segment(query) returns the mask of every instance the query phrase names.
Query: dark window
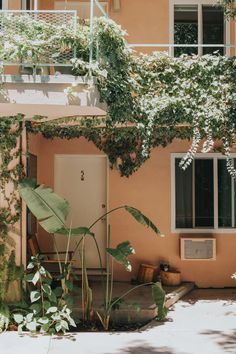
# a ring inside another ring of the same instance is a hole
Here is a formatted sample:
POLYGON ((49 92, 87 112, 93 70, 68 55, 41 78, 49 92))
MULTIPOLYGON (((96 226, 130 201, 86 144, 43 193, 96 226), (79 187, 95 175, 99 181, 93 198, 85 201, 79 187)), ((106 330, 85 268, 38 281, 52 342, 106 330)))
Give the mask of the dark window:
MULTIPOLYGON (((218 162, 218 221, 219 227, 224 228, 235 228, 236 226, 236 180, 232 179, 227 170, 226 163, 225 159, 219 159, 218 162)), ((236 167, 236 159, 234 159, 234 164, 236 167)))
POLYGON ((214 193, 213 170, 213 159, 196 159, 194 163, 195 163, 195 227, 214 227, 214 193))
POLYGON ((26 10, 31 10, 31 0, 26 0, 26 10))
MULTIPOLYGON (((174 5, 174 43, 177 44, 213 44, 225 44, 225 29, 223 9, 220 6, 202 5, 201 9, 196 5, 174 5), (201 22, 201 27, 198 26, 201 22)), ((179 56, 182 54, 189 54, 187 55, 196 54, 210 54, 217 53, 222 55, 226 52, 223 47, 178 47, 174 49, 174 55, 179 56)))
MULTIPOLYGON (((198 5, 174 5, 174 44, 198 44, 198 5)), ((198 53, 198 47, 192 47, 188 48, 184 47, 177 47, 174 51, 174 56, 179 56, 182 54, 189 54, 189 55, 198 53)))
POLYGON ((192 165, 189 166, 185 171, 179 167, 180 159, 175 159, 175 180, 176 202, 176 228, 192 228, 193 226, 192 207, 193 203, 192 182, 192 165))
MULTIPOLYGON (((236 228, 236 181, 232 179, 227 169, 225 158, 216 158, 196 158, 190 166, 184 172, 179 165, 181 158, 175 158, 175 213, 176 217, 175 224, 176 228, 215 228, 214 217, 219 228, 236 228), (214 165, 214 159, 216 159, 216 163, 214 165), (213 177, 217 175, 217 179, 213 177)), ((234 164, 236 168, 236 159, 234 159, 234 164)))
MULTIPOLYGON (((219 7, 213 6, 203 6, 202 10, 203 20, 203 44, 223 44, 224 42, 224 18, 223 9, 219 7)), ((203 48, 203 54, 213 54, 216 50, 219 54, 223 55, 224 53, 224 48, 216 47, 210 47, 208 48, 203 48)))

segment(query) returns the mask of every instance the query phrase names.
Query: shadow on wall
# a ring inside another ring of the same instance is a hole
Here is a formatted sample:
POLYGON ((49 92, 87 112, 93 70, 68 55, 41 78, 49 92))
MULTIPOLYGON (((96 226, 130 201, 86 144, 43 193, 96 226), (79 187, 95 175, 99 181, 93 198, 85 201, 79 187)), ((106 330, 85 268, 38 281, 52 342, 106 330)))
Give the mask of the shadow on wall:
POLYGON ((210 331, 205 331, 201 333, 201 334, 213 337, 214 339, 217 343, 223 350, 224 353, 230 353, 235 354, 236 352, 236 331, 224 332, 223 332, 219 330, 208 330, 210 331))

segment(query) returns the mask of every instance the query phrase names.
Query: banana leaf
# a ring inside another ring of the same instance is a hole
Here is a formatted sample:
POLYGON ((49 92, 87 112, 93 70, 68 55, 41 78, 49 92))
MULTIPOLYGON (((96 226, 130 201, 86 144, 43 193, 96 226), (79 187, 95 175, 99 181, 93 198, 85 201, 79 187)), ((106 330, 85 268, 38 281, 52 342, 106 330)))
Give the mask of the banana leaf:
POLYGON ((88 229, 90 228, 84 227, 78 227, 76 228, 72 228, 71 230, 66 228, 63 228, 57 231, 57 234, 66 235, 70 234, 70 236, 87 235, 89 235, 93 237, 96 236, 88 229))
POLYGON ((168 310, 165 306, 165 292, 160 282, 157 282, 152 285, 152 295, 157 307, 158 312, 157 319, 157 320, 162 321, 165 319, 167 314, 168 310))
POLYGON ((127 271, 131 271, 132 269, 131 263, 129 261, 127 257, 135 253, 134 250, 129 241, 125 241, 125 242, 118 244, 116 248, 107 248, 106 250, 109 255, 117 262, 121 264, 125 267, 127 271))
POLYGON ((161 235, 159 236, 164 236, 153 222, 147 217, 139 210, 133 207, 127 206, 125 206, 125 209, 136 221, 145 226, 152 229, 155 233, 161 235))
POLYGON ((37 186, 35 180, 31 179, 26 179, 21 181, 19 185, 19 192, 22 198, 25 202, 30 211, 34 214, 42 228, 50 233, 54 233, 61 229, 65 227, 65 222, 69 212, 69 203, 63 198, 54 193, 52 189, 43 185, 37 186))

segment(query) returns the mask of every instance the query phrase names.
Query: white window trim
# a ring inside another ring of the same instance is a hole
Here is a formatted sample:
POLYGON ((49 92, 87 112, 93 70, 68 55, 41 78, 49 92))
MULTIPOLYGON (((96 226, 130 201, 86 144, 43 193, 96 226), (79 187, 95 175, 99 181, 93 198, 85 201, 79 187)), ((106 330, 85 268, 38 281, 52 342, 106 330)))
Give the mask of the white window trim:
MULTIPOLYGON (((176 218, 175 201, 176 203, 175 196, 175 158, 182 158, 186 153, 171 153, 171 233, 195 234, 231 234, 236 233, 236 228, 218 228, 218 183, 217 185, 218 177, 218 172, 216 167, 217 159, 221 158, 222 160, 226 158, 220 153, 200 153, 196 154, 196 158, 207 159, 213 159, 214 169, 214 224, 214 228, 176 228, 175 224, 176 218)), ((236 158, 236 153, 232 153, 231 156, 232 158, 236 158)))
MULTIPOLYGON (((174 5, 197 5, 198 7, 198 44, 202 44, 203 33, 202 30, 202 5, 217 5, 217 0, 169 0, 169 40, 170 44, 174 44, 174 5)), ((225 44, 230 44, 230 20, 225 20, 225 44)), ((228 46, 226 49, 226 55, 230 57, 230 49, 228 46)), ((174 53, 174 49, 172 46, 169 51, 169 52, 173 57, 174 53)), ((201 55, 202 53, 202 49, 200 46, 198 49, 198 54, 201 55)))
POLYGON ((3 0, 2 3, 2 10, 8 10, 9 6, 8 0, 3 0))

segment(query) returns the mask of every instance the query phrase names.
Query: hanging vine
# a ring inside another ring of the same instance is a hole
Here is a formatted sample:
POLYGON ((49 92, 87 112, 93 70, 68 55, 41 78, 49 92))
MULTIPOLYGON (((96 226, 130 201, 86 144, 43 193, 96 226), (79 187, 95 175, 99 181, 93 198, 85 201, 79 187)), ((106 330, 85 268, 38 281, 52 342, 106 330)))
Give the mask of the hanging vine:
MULTIPOLYGON (((40 22, 40 31, 45 31, 47 39, 53 43, 53 47, 58 56, 64 50, 75 50, 77 58, 72 61, 74 74, 79 75, 88 75, 93 74, 96 78, 101 100, 106 103, 108 112, 105 120, 99 122, 90 118, 85 119, 76 125, 70 126, 61 125, 62 120, 52 123, 35 122, 26 124, 28 131, 33 133, 42 132, 44 137, 50 139, 57 137, 68 139, 77 138, 83 136, 94 144, 108 155, 111 165, 119 168, 122 176, 129 176, 139 168, 150 156, 152 149, 157 146, 165 146, 172 142, 174 138, 191 139, 189 150, 181 161, 182 168, 187 168, 198 151, 208 152, 215 149, 215 142, 220 140, 222 144, 222 150, 227 159, 228 170, 232 176, 236 175, 230 156, 230 149, 234 146, 236 89, 235 85, 236 67, 234 58, 206 55, 202 57, 184 55, 179 58, 174 58, 162 53, 155 53, 148 55, 136 55, 127 44, 125 38, 126 33, 113 21, 105 18, 99 18, 94 20, 94 52, 93 63, 89 62, 89 52, 90 34, 88 24, 79 25, 76 34, 68 28, 63 35, 63 40, 54 35, 55 29, 51 28, 49 23, 40 22)), ((14 57, 22 59, 22 55, 28 55, 27 45, 33 46, 35 39, 27 27, 32 26, 39 32, 35 23, 38 19, 31 19, 24 22, 23 35, 25 46, 23 52, 20 43, 15 43, 11 35, 7 38, 8 44, 6 53, 2 47, 5 60, 14 53, 14 57), (24 40, 30 32, 30 41, 24 40)), ((17 21, 9 16, 6 20, 11 27, 11 21, 17 21)), ((41 53, 40 45, 37 41, 37 52, 41 53)), ((69 87, 68 91, 73 94, 73 87, 69 87)))
POLYGON ((222 7, 223 7, 225 15, 226 15, 226 17, 230 18, 234 18, 236 15, 235 1, 233 0, 218 0, 218 4, 222 7))
POLYGON ((10 235, 11 230, 19 219, 21 210, 20 200, 18 192, 18 182, 23 174, 23 169, 21 159, 20 141, 22 130, 22 121, 23 117, 20 115, 13 117, 1 117, 0 122, 0 184, 0 303, 4 298, 8 284, 12 276, 12 272, 15 267, 15 261, 14 250, 15 244, 10 235))

